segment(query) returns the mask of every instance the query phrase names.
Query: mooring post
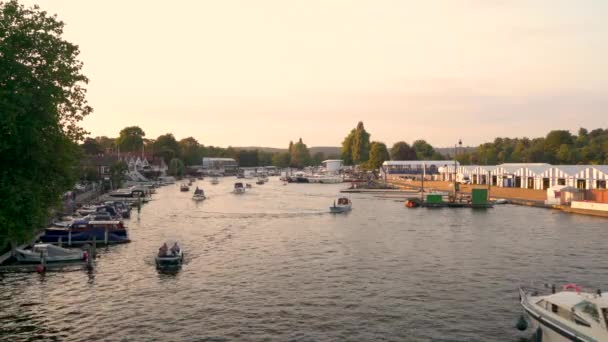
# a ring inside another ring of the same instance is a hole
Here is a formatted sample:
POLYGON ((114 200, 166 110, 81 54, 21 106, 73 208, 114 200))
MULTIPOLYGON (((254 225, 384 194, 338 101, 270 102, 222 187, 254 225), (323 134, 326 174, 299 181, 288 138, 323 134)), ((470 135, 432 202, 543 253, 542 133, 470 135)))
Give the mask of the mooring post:
POLYGON ((109 228, 105 227, 104 232, 104 243, 107 247, 108 243, 108 229, 109 228))
POLYGON ((62 237, 59 237, 58 242, 58 246, 61 247, 62 247, 62 237))
POLYGON ((92 257, 95 258, 96 258, 96 236, 93 236, 92 253, 92 257))
POLYGON ((68 232, 68 246, 71 246, 72 244, 72 236, 71 227, 70 230, 68 232))

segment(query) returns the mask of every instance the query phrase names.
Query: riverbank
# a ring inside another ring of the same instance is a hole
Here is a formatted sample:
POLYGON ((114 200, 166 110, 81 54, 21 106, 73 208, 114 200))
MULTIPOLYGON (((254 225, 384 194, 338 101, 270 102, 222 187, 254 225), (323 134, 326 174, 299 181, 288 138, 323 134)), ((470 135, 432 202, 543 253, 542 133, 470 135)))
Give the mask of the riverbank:
MULTIPOLYGON (((545 204, 546 196, 546 191, 542 190, 515 188, 489 187, 489 196, 492 199, 506 199, 512 204, 558 210, 567 213, 608 218, 608 212, 596 210, 589 210, 573 208, 569 206, 559 205, 549 205, 545 204)), ((442 191, 453 191, 453 183, 441 181, 425 181, 424 186, 425 192, 442 191)), ((387 181, 403 190, 411 189, 419 191, 422 186, 422 182, 418 181, 408 180, 394 179, 387 181)), ((479 188, 488 189, 486 185, 472 185, 460 184, 460 193, 470 194, 472 189, 479 188)))

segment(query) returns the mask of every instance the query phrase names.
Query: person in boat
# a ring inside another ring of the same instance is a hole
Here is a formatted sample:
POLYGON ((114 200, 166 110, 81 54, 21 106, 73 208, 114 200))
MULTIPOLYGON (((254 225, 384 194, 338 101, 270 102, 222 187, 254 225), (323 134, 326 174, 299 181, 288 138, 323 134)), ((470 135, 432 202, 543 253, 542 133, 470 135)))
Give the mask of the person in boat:
POLYGON ((157 254, 161 257, 166 256, 168 252, 168 247, 166 243, 162 243, 164 244, 159 248, 159 253, 157 254))
POLYGON ((171 252, 173 255, 177 255, 178 254, 180 249, 178 244, 177 243, 176 241, 173 246, 171 248, 171 252))

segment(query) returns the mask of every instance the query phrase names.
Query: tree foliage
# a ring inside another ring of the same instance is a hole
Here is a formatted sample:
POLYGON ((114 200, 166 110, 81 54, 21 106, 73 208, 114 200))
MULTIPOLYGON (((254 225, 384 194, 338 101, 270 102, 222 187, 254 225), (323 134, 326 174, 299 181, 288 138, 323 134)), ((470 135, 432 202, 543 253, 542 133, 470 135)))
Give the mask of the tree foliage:
POLYGON ((608 130, 596 129, 590 132, 584 128, 580 128, 576 136, 565 130, 550 131, 545 137, 531 139, 527 138, 496 138, 493 142, 481 144, 473 152, 459 153, 457 158, 462 164, 494 165, 504 163, 540 163, 563 164, 604 164, 608 162, 608 130))
POLYGON ((391 160, 417 160, 416 152, 410 145, 403 141, 399 141, 392 146, 390 150, 390 154, 391 160))
POLYGON ((185 166, 183 162, 179 159, 178 158, 174 158, 169 162, 168 173, 169 175, 178 177, 182 178, 185 172, 185 166))
POLYGON ((116 140, 116 143, 122 152, 130 152, 141 151, 143 144, 143 139, 145 136, 145 132, 138 126, 130 126, 124 128, 120 131, 119 136, 116 140))
POLYGON ((103 152, 103 150, 101 146, 97 140, 89 137, 90 138, 86 138, 81 146, 83 152, 88 155, 97 155, 103 152))
POLYGON ((359 122, 356 128, 352 130, 349 134, 343 141, 341 151, 342 159, 346 165, 360 164, 365 162, 369 159, 370 145, 370 134, 365 130, 363 122, 359 122))
POLYGON ((169 164, 172 159, 180 157, 180 146, 171 132, 158 137, 155 141, 153 145, 153 151, 155 155, 161 156, 164 160, 166 164, 169 164))
POLYGON ((64 24, 55 17, 49 15, 37 6, 26 7, 14 0, 0 3, 0 163, 4 166, 0 170, 0 249, 4 239, 20 241, 32 236, 35 231, 45 225, 51 208, 59 203, 61 194, 72 188, 77 178, 76 168, 79 149, 76 143, 82 140, 85 133, 77 124, 93 110, 87 104, 84 85, 89 81, 81 72, 82 64, 77 58, 79 53, 78 47, 62 38, 64 24))
POLYGON ((301 168, 310 165, 311 159, 309 151, 307 147, 303 142, 301 137, 298 142, 294 144, 291 149, 290 162, 290 166, 297 168, 301 168))
POLYGON ((369 155, 369 160, 367 163, 367 168, 374 170, 380 168, 385 161, 390 159, 390 156, 387 147, 384 143, 380 142, 372 142, 369 155))
POLYGON ((281 152, 283 153, 277 153, 273 155, 272 160, 272 165, 279 168, 285 168, 289 167, 290 163, 290 157, 291 159, 290 153, 286 152, 281 152))
POLYGON ((192 137, 188 137, 180 140, 178 144, 180 148, 180 154, 182 158, 185 165, 201 165, 203 156, 202 151, 202 147, 196 139, 192 137))

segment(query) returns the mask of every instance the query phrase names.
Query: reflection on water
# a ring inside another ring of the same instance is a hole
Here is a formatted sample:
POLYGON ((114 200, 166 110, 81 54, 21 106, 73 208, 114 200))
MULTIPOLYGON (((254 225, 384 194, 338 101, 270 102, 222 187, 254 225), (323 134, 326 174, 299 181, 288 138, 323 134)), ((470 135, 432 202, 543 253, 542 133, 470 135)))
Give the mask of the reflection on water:
POLYGON ((230 193, 234 179, 227 178, 214 187, 207 181, 197 181, 210 198, 197 203, 175 185, 161 188, 153 200, 128 222, 133 243, 100 250, 96 269, 90 272, 0 275, 0 338, 12 341, 36 339, 80 340, 287 340, 310 341, 350 340, 453 341, 518 341, 520 336, 514 327, 519 312, 517 286, 530 280, 564 283, 574 282, 595 288, 605 284, 608 267, 601 252, 608 233, 603 219, 568 215, 548 210, 503 205, 487 211, 408 209, 401 202, 364 195, 352 195, 353 211, 344 216, 327 213, 341 185, 292 184, 284 186, 275 178, 239 197, 230 193), (179 240, 187 256, 181 270, 170 274, 156 271, 154 255, 164 240, 179 240))

